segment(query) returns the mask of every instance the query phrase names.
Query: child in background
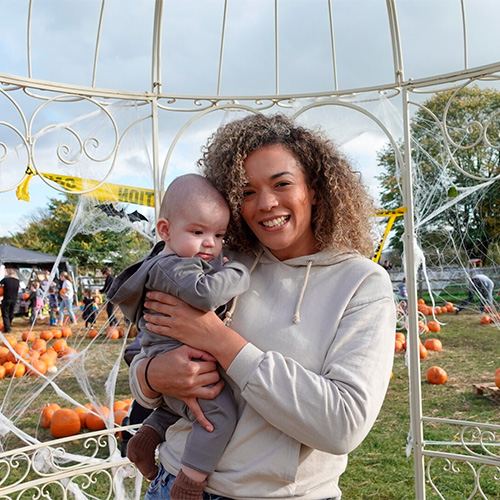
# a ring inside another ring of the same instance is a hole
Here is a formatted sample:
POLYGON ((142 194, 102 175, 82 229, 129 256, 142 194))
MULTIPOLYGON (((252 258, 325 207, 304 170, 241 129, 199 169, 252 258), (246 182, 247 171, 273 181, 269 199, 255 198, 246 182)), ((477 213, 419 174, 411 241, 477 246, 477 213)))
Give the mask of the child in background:
POLYGON ((59 302, 58 297, 57 290, 55 286, 51 286, 49 289, 48 301, 49 305, 49 325, 57 325, 57 321, 59 310, 59 302))
MULTIPOLYGON (((160 290, 174 295, 199 309, 206 311, 214 310, 225 304, 234 297, 246 291, 249 285, 249 273, 244 265, 222 257, 223 240, 230 217, 229 208, 224 198, 206 178, 195 174, 187 174, 177 178, 170 184, 163 199, 157 224, 157 233, 162 239, 145 259, 128 268, 116 277, 108 293, 108 299, 121 308, 127 318, 138 326, 142 349, 152 359, 157 355, 180 347, 181 343, 174 339, 149 331, 143 318, 145 293, 149 290, 160 290)), ((213 429, 205 429, 195 420, 182 458, 182 466, 170 491, 171 499, 202 499, 203 491, 207 483, 207 476, 213 472, 233 432, 237 418, 233 395, 228 383, 214 400, 199 400, 200 406, 213 425, 213 429)), ((127 446, 127 457, 136 465, 146 478, 152 480, 158 471, 155 461, 155 449, 165 438, 166 429, 188 410, 183 401, 164 395, 162 405, 149 416, 127 446)))
POLYGON ((94 296, 92 296, 90 287, 84 290, 84 295, 82 301, 82 317, 85 322, 85 329, 92 325, 96 319, 96 312, 94 308, 94 304, 95 300, 94 296))

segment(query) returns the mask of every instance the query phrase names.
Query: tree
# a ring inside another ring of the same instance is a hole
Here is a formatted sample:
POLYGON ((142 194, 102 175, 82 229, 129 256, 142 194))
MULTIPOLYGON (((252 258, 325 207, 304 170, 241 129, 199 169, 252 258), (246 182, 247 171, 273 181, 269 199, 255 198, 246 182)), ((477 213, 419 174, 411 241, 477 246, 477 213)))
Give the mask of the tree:
MULTIPOLYGON (((103 231, 91 235, 79 233, 69 242, 64 255, 73 263, 77 264, 81 273, 93 273, 107 263, 111 262, 116 271, 120 271, 146 254, 149 250, 151 245, 147 240, 128 227, 119 232, 103 231)), ((47 209, 33 218, 24 231, 16 234, 10 239, 10 243, 18 247, 53 254, 59 253, 74 214, 79 196, 66 194, 63 200, 55 198, 50 199, 47 209)), ((103 213, 101 217, 108 217, 103 213)))
MULTIPOLYGON (((455 96, 453 91, 447 91, 434 95, 414 114, 411 125, 415 212, 419 220, 432 213, 463 188, 474 186, 481 182, 468 176, 459 170, 488 179, 499 175, 500 120, 495 115, 500 112, 500 92, 495 89, 462 88, 455 96), (451 154, 460 169, 453 164, 447 151, 442 129, 430 113, 433 113, 446 129, 451 139, 450 146, 451 154), (449 103, 447 116, 444 110, 449 103)), ((428 243, 444 250, 444 233, 448 233, 454 241, 461 242, 466 259, 479 258, 485 261, 493 243, 497 245, 500 240, 500 186, 498 181, 479 191, 477 195, 466 197, 432 219, 417 231, 423 248, 428 243)), ((402 205, 399 170, 392 147, 388 146, 378 153, 378 164, 386 171, 379 178, 382 187, 381 201, 383 208, 392 209, 402 205)), ((393 247, 401 249, 402 221, 397 221, 391 241, 393 247)))

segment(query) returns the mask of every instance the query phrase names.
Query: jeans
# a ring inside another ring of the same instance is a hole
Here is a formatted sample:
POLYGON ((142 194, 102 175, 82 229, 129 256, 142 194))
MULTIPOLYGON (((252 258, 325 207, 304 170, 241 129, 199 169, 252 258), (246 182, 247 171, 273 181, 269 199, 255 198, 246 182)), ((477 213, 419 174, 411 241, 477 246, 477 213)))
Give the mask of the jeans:
MULTIPOLYGON (((159 472, 156 478, 151 482, 147 491, 144 497, 144 500, 170 500, 170 490, 176 477, 164 469, 163 465, 160 462, 159 467, 159 472)), ((227 497, 220 496, 215 494, 203 493, 203 500, 234 500, 227 497)), ((330 498, 322 500, 335 500, 330 498)))
POLYGON ((72 305, 72 299, 63 299, 61 302, 60 306, 59 319, 60 323, 63 323, 64 317, 64 308, 66 308, 70 317, 71 321, 76 324, 76 318, 73 312, 72 305))

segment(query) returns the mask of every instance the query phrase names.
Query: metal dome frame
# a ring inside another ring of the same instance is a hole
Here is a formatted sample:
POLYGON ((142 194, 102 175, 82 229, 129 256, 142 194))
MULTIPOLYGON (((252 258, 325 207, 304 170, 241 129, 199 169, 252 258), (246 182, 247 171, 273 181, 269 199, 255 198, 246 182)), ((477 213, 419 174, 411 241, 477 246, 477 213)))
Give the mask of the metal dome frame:
MULTIPOLYGON (((103 0, 95 49, 92 83, 89 87, 37 80, 31 77, 31 58, 28 54, 29 77, 0 73, 0 97, 11 102, 21 118, 23 129, 1 120, 0 127, 6 127, 18 135, 33 168, 47 185, 61 192, 70 192, 44 176, 36 156, 37 132, 33 127, 34 119, 47 103, 85 100, 105 112, 108 101, 130 101, 149 108, 148 115, 131 124, 131 128, 144 121, 151 125, 151 147, 154 176, 155 208, 157 214, 170 160, 177 143, 190 126, 204 116, 215 111, 236 110, 263 112, 276 108, 292 109, 292 103, 305 102, 300 110, 293 113, 297 117, 318 106, 343 106, 365 115, 380 128, 394 147, 402 173, 403 198, 407 211, 404 217, 405 266, 409 297, 409 374, 410 382, 411 446, 414 455, 415 495, 418 500, 426 500, 426 481, 440 498, 444 498, 430 473, 430 467, 435 460, 444 460, 452 472, 459 463, 465 464, 472 470, 475 478, 474 490, 470 497, 481 491, 481 473, 486 466, 500 471, 500 456, 485 442, 500 430, 500 426, 463 421, 440 419, 423 415, 421 397, 417 310, 417 272, 414 245, 415 235, 410 128, 411 107, 421 105, 411 99, 418 94, 463 87, 477 81, 500 78, 500 62, 468 69, 468 60, 465 0, 461 0, 464 68, 456 72, 417 79, 405 78, 396 0, 386 0, 387 16, 390 28, 393 60, 393 81, 373 87, 338 89, 332 4, 329 0, 332 65, 335 77, 332 91, 307 94, 281 94, 279 88, 279 53, 277 41, 275 45, 275 93, 270 95, 221 95, 221 90, 228 0, 224 0, 224 6, 218 67, 217 92, 213 95, 174 95, 162 92, 161 48, 163 0, 156 0, 153 31, 151 89, 143 92, 99 88, 95 86, 105 0, 103 0), (404 136, 402 148, 381 121, 364 107, 363 103, 376 98, 381 93, 401 100, 404 136), (159 152, 159 114, 166 111, 193 115, 178 132, 162 163, 159 152), (455 427, 460 437, 458 444, 464 452, 450 453, 439 450, 439 444, 425 440, 425 424, 448 424, 455 427), (39 98, 43 101, 28 118, 11 93, 17 89, 34 98, 39 98), (470 446, 471 432, 484 453, 473 451, 470 446)), ((0 463, 6 467, 7 474, 24 461, 27 471, 16 483, 5 486, 7 476, 0 478, 0 497, 5 498, 31 489, 43 495, 49 483, 58 484, 63 498, 71 491, 72 477, 85 476, 88 483, 94 482, 99 471, 107 471, 110 486, 108 498, 117 493, 115 482, 129 462, 116 456, 116 442, 107 460, 99 460, 92 454, 87 462, 63 470, 54 457, 63 456, 61 445, 71 438, 0 454, 0 463), (50 473, 40 471, 36 465, 42 453, 47 455, 54 466, 50 473)), ((126 140, 127 130, 120 136, 109 114, 110 126, 115 129, 115 145, 106 158, 115 157, 122 141, 126 140)), ((114 429, 87 435, 97 443, 101 439, 114 440, 114 429)), ((81 153, 92 160, 87 144, 98 139, 78 137, 81 153)), ((28 53, 31 54, 31 12, 33 0, 29 0, 28 53)), ((275 16, 275 41, 278 35, 278 0, 274 0, 275 16)), ((9 148, 0 140, 0 167, 9 148)), ((104 183, 112 170, 112 165, 110 170, 97 186, 76 193, 85 194, 104 183)), ((12 190, 20 186, 21 181, 0 191, 12 190)), ((446 123, 441 125, 447 144, 446 123)))

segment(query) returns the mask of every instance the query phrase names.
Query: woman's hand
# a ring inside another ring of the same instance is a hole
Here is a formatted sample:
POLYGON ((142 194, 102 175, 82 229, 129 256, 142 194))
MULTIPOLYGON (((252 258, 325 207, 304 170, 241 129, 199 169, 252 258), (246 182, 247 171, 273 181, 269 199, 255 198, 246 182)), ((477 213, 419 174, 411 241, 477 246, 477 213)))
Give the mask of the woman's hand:
POLYGON ((226 370, 238 353, 247 342, 236 332, 226 326, 214 312, 203 312, 189 305, 177 298, 163 292, 151 291, 146 294, 145 308, 162 314, 145 314, 144 318, 150 331, 177 339, 182 343, 204 351, 213 355, 222 367, 226 370))
POLYGON ((212 399, 218 395, 222 389, 224 382, 219 379, 219 374, 216 368, 215 358, 205 352, 184 345, 178 348, 155 357, 149 364, 147 376, 149 384, 157 393, 152 393, 146 384, 145 375, 145 370, 148 359, 143 361, 137 366, 136 376, 146 396, 154 397, 161 393, 184 401, 202 426, 210 432, 214 428, 205 417, 198 403, 196 398, 212 399))

